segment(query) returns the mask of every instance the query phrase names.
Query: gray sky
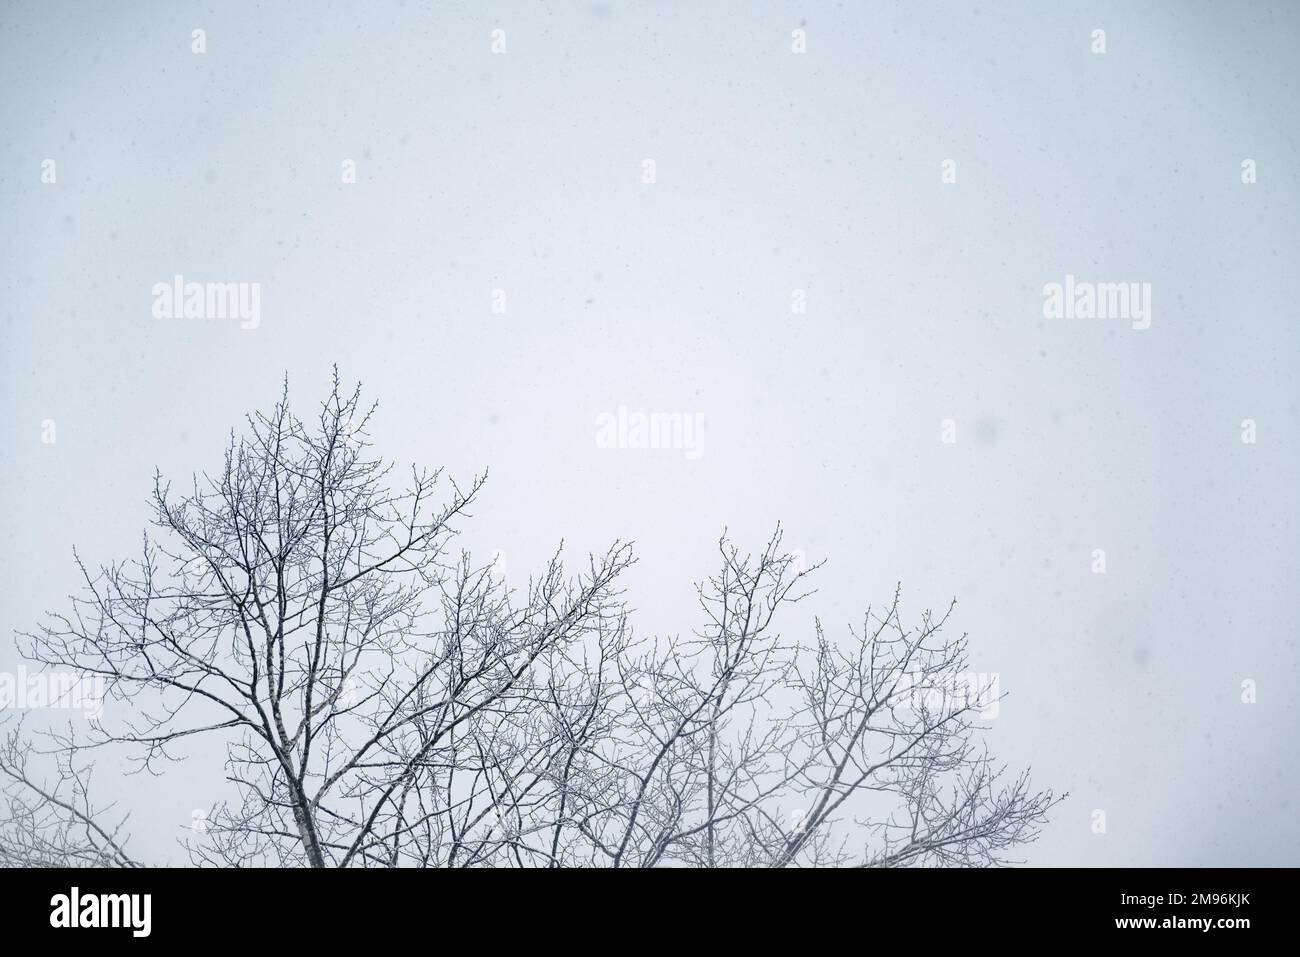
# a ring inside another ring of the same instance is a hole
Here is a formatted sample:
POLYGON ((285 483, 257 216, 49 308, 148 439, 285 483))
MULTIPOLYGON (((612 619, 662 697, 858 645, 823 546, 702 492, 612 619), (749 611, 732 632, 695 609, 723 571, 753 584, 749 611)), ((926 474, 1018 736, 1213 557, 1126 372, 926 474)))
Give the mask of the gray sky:
MULTIPOLYGON (((988 734, 997 756, 1070 796, 1026 858, 1037 865, 1300 864, 1297 751, 1300 597, 1296 256, 1300 12, 1293 4, 347 3, 295 5, 22 2, 0 7, 0 501, 0 629, 28 629, 75 584, 72 545, 94 562, 135 553, 154 466, 175 477, 218 464, 228 429, 275 398, 284 372, 304 402, 322 394, 333 362, 382 402, 374 438, 388 457, 493 475, 466 537, 476 548, 505 550, 510 577, 526 575, 564 538, 575 557, 619 537, 636 540, 640 560, 627 582, 641 632, 690 628, 693 580, 709 573, 720 532, 758 548, 779 519, 790 546, 827 561, 816 596, 784 620, 787 633, 808 636, 813 613, 840 630, 901 581, 911 614, 958 597, 957 626, 971 634, 974 663, 1010 692, 988 734), (154 317, 150 289, 180 273, 188 280, 260 283, 260 323, 154 317), (1079 281, 1151 283, 1151 322, 1043 318, 1043 285, 1079 281), (702 452, 599 448, 596 417, 619 409, 703 416, 702 452), (1241 702, 1242 680, 1257 681, 1257 704, 1241 702), (1255 159, 1258 182, 1242 183, 1242 160, 1255 159), (193 29, 206 30, 206 53, 191 52, 193 29), (356 183, 340 182, 345 159, 356 161, 356 183)), ((96 782, 135 811, 135 851, 180 860, 172 839, 223 791, 219 761, 200 751, 183 776, 131 781, 103 765, 96 782)), ((19 664, 6 637, 0 671, 19 664)))

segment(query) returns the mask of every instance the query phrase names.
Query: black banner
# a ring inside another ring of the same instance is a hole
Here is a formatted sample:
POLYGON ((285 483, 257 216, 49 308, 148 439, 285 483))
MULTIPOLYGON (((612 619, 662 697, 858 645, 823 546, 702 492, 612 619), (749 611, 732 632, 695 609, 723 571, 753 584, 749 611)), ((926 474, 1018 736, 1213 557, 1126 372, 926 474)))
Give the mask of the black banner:
POLYGON ((1015 942, 1131 941, 1138 946, 1181 946, 1198 941, 1219 947, 1289 936, 1284 911, 1295 870, 1225 869, 1024 869, 994 870, 595 871, 415 870, 288 871, 280 870, 0 870, 0 914, 7 944, 58 942, 75 932, 81 945, 96 937, 126 945, 248 942, 257 944, 373 945, 393 934, 434 935, 444 943, 482 934, 485 944, 548 947, 571 936, 592 946, 715 941, 733 947, 749 941, 769 949, 781 934, 819 946, 830 940, 962 945, 983 949, 1015 942))

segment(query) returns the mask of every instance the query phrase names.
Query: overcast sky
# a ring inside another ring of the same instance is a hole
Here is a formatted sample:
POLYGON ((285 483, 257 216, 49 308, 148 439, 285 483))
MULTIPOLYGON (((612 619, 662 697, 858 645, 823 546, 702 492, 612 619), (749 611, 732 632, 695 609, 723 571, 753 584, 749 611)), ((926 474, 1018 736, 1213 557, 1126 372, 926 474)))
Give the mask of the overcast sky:
MULTIPOLYGON (((905 613, 958 600, 955 625, 970 634, 974 663, 1010 692, 988 734, 996 755, 1069 797, 1026 859, 1040 865, 1300 864, 1298 721, 1300 590, 1296 253, 1300 11, 1289 3, 865 4, 725 2, 483 3, 141 4, 5 3, 0 9, 0 622, 0 672, 18 668, 12 631, 31 627, 75 585, 72 546, 93 562, 134 554, 155 466, 178 478, 218 464, 229 429, 276 397, 283 374, 304 403, 321 397, 333 362, 381 402, 373 438, 388 457, 492 475, 466 536, 477 549, 504 551, 511 578, 538 566, 562 537, 575 557, 622 537, 638 544, 628 588, 641 632, 685 630, 694 624, 692 582, 710 572, 719 533, 759 548, 778 519, 810 561, 826 559, 817 595, 785 617, 784 631, 807 638, 817 613, 834 633, 902 584, 905 613), (184 280, 259 284, 259 322, 156 317, 153 286, 184 280), (1044 317, 1044 285, 1078 281, 1150 284, 1149 321, 1044 317), (601 448, 596 420, 620 409, 703 420, 692 449, 601 448)), ((182 775, 128 780, 104 762, 95 782, 133 809, 137 856, 173 860, 192 813, 226 795, 217 754, 200 747, 182 775)))

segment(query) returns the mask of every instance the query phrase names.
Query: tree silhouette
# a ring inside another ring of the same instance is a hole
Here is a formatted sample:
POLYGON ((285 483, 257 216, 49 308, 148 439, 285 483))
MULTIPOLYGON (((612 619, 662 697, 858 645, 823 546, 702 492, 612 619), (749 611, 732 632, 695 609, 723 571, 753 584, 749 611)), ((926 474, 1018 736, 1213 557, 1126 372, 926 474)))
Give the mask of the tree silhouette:
POLYGON ((635 637, 619 581, 633 561, 630 545, 618 542, 570 574, 557 554, 518 592, 452 545, 487 476, 462 485, 416 468, 399 484, 392 466, 371 454, 367 427, 375 408, 340 386, 337 370, 330 395, 308 419, 291 412, 287 385, 271 413, 250 416, 244 434, 232 436, 219 472, 195 477, 182 495, 155 476, 152 525, 138 559, 92 569, 77 559, 83 590, 21 641, 26 656, 43 665, 103 677, 110 707, 84 735, 50 733, 38 750, 18 726, 0 744, 0 776, 10 809, 0 826, 3 863, 137 865, 89 797, 88 772, 100 750, 121 748, 140 767, 159 773, 192 738, 220 739, 239 800, 213 809, 204 832, 183 842, 196 864, 296 866, 857 866, 998 864, 1036 835, 1059 796, 1031 789, 1027 775, 1007 776, 975 743, 990 688, 963 686, 968 642, 946 631, 952 608, 904 625, 897 595, 836 642, 814 621, 812 643, 788 642, 774 626, 779 611, 806 598, 811 573, 781 548, 781 529, 754 555, 721 538, 717 574, 697 586, 701 627, 687 637, 635 637), (52 784, 33 767, 51 754, 58 763, 52 784))

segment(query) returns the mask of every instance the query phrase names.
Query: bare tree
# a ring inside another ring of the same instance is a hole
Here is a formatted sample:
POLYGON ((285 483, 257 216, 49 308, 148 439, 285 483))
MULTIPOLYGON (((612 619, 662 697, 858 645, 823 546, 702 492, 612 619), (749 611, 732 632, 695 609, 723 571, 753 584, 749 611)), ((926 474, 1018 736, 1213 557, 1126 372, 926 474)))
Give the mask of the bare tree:
POLYGON ((518 592, 451 546, 487 476, 463 486, 417 469, 398 487, 391 467, 371 455, 367 427, 374 408, 340 386, 336 372, 332 393, 307 420, 291 412, 287 387, 271 413, 250 416, 244 435, 232 435, 221 470, 195 478, 183 495, 155 477, 152 525, 137 560, 92 569, 77 559, 83 586, 69 608, 22 637, 30 660, 103 678, 116 724, 104 719, 78 741, 69 733, 49 738, 59 774, 52 785, 29 770, 32 746, 15 730, 0 753, 9 816, 0 824, 5 863, 135 864, 89 802, 85 756, 122 747, 138 769, 158 773, 190 739, 220 738, 238 801, 212 810, 206 834, 185 841, 194 864, 287 866, 572 867, 996 864, 1037 834, 1056 798, 1002 772, 974 743, 987 690, 953 683, 968 668, 966 639, 946 633, 951 610, 904 625, 897 596, 836 642, 816 623, 812 646, 784 639, 774 625, 779 611, 807 597, 810 573, 782 550, 780 528, 755 556, 719 541, 719 573, 697 587, 702 626, 688 637, 635 638, 618 581, 633 560, 629 545, 617 543, 570 575, 557 555, 518 592))

